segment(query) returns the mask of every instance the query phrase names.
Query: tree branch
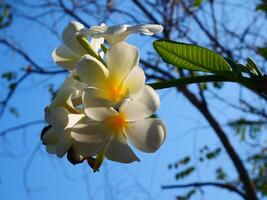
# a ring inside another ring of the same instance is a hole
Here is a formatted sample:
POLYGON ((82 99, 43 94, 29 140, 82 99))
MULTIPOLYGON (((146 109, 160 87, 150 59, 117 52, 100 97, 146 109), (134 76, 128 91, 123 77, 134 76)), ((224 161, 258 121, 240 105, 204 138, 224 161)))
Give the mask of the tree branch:
POLYGON ((244 199, 247 199, 245 195, 239 190, 235 187, 233 185, 220 183, 214 182, 197 182, 193 183, 187 184, 174 185, 170 185, 162 186, 162 189, 177 189, 181 188, 196 187, 204 187, 209 186, 221 188, 228 190, 232 192, 234 192, 239 195, 244 199))

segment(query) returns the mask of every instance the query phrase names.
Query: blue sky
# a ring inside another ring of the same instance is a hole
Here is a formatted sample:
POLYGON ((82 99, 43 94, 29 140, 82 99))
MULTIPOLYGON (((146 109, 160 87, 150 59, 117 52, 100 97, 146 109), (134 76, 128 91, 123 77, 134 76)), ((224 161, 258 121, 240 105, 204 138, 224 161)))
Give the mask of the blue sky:
MULTIPOLYGON (((69 200, 78 199, 116 199, 175 199, 175 195, 182 194, 188 190, 162 190, 161 185, 175 184, 175 170, 169 170, 168 165, 187 155, 192 155, 191 164, 197 166, 198 170, 185 180, 177 183, 187 183, 195 181, 210 181, 215 180, 214 167, 224 166, 233 179, 237 176, 230 161, 223 149, 223 154, 213 162, 199 163, 199 155, 198 150, 206 144, 213 148, 220 146, 220 142, 196 109, 192 107, 184 97, 173 89, 160 90, 161 106, 157 114, 167 123, 168 135, 162 147, 154 154, 147 154, 135 151, 141 160, 141 162, 128 165, 106 161, 99 173, 93 173, 86 163, 76 166, 71 165, 66 158, 60 159, 46 153, 44 147, 40 145, 39 135, 43 125, 39 124, 25 129, 9 133, 5 138, 0 139, 0 196, 0 200, 48 199, 52 200, 61 199, 69 200)), ((23 123, 43 118, 43 110, 50 101, 50 97, 47 91, 48 85, 52 83, 58 86, 62 83, 65 75, 58 75, 53 77, 33 75, 18 88, 17 94, 10 101, 9 106, 16 106, 21 116, 16 117, 7 111, 1 121, 1 130, 23 123)), ((19 41, 23 49, 27 52, 42 66, 54 66, 51 57, 51 51, 62 43, 47 31, 34 24, 20 20, 15 20, 11 27, 5 31, 19 41)), ((1 54, 0 73, 12 70, 17 70, 24 67, 27 63, 17 55, 1 48, 1 54)), ((223 123, 241 114, 230 109, 224 104, 214 100, 211 104, 212 111, 223 123)), ((206 200, 224 200, 227 194, 228 199, 236 200, 240 199, 237 195, 213 188, 204 189, 206 200)), ((142 58, 146 57, 145 51, 152 48, 152 40, 148 37, 133 36, 127 41, 140 48, 142 58)), ((220 95, 237 104, 239 87, 235 84, 228 83, 224 89, 220 91, 220 95)), ((233 144, 237 147, 240 154, 245 156, 247 150, 244 145, 239 144, 239 140, 230 129, 226 129, 233 144)), ((7 83, 1 79, 1 87, 0 98, 5 95, 7 83)), ((63 19, 58 26, 58 30, 61 32, 70 19, 63 19)), ((205 199, 199 192, 193 199, 205 199)), ((119 17, 112 20, 111 25, 120 21, 119 17)), ((249 94, 248 98, 254 99, 249 94)))

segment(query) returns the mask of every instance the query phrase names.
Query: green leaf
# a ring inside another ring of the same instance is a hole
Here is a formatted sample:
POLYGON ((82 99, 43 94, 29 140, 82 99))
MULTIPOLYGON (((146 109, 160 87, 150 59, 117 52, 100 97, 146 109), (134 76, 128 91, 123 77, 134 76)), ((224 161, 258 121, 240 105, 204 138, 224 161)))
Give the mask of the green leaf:
POLYGON ((258 47, 257 49, 257 53, 261 56, 267 60, 267 47, 258 47))
POLYGON ((267 4, 261 4, 257 6, 256 9, 258 11, 262 11, 267 12, 267 4))
POLYGON ((2 78, 8 80, 6 81, 10 81, 16 79, 17 75, 15 72, 5 72, 7 73, 3 73, 1 76, 2 78))
POLYGON ((199 7, 201 5, 202 1, 203 0, 195 0, 194 2, 194 6, 197 7, 199 7))
POLYGON ((104 53, 105 55, 108 49, 104 44, 101 44, 101 48, 104 53))
POLYGON ((184 68, 190 70, 209 72, 212 72, 216 74, 224 74, 221 72, 232 72, 232 68, 226 61, 223 57, 212 51, 206 48, 195 45, 166 40, 158 40, 153 43, 154 48, 157 52, 165 62, 173 65, 180 68, 184 68))
POLYGON ((103 162, 105 158, 104 153, 106 152, 103 150, 99 152, 96 156, 96 158, 93 166, 93 170, 94 172, 99 171, 99 169, 103 163, 103 162))
POLYGON ((263 74, 260 70, 256 64, 251 58, 247 58, 247 62, 246 66, 249 68, 250 72, 258 76, 262 76, 263 74))

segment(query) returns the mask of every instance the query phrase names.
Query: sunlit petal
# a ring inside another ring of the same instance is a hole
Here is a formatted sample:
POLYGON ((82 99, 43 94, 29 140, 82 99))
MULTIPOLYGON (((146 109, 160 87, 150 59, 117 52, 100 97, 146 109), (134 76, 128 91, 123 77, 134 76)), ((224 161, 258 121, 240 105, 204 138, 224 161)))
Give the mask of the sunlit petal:
POLYGON ((138 149, 144 152, 148 152, 149 153, 154 152, 158 149, 165 139, 166 135, 166 127, 164 123, 161 120, 153 118, 149 118, 137 122, 133 122, 128 125, 125 130, 127 136, 130 140, 133 145, 138 149))
POLYGON ((77 72, 82 81, 83 81, 89 85, 89 86, 101 88, 106 87, 109 74, 108 70, 106 68, 100 61, 93 57, 89 55, 86 55, 78 62, 77 67, 77 72))
POLYGON ((66 44, 71 50, 76 52, 77 54, 81 56, 85 54, 87 54, 86 53, 85 49, 81 46, 79 42, 76 38, 76 34, 81 30, 85 27, 84 26, 78 22, 70 22, 67 27, 63 30, 62 37, 64 44, 66 44))
POLYGON ((52 53, 52 57, 54 61, 55 62, 64 69, 71 71, 73 71, 75 68, 77 61, 82 57, 76 53, 70 49, 70 48, 65 45, 61 45, 61 46, 55 49, 52 53))
POLYGON ((107 145, 105 152, 105 156, 110 160, 125 163, 130 163, 136 161, 140 161, 139 159, 131 149, 128 145, 125 139, 119 137, 113 136, 115 137, 112 137, 107 145))
POLYGON ((145 75, 143 70, 139 67, 134 67, 127 76, 125 80, 123 81, 122 86, 123 87, 124 87, 127 92, 128 96, 133 99, 135 99, 140 96, 141 93, 144 87, 145 83, 145 75))
POLYGON ((157 93, 154 89, 147 85, 146 85, 143 90, 138 99, 131 101, 125 101, 121 106, 119 112, 124 114, 126 119, 124 120, 129 121, 136 121, 141 120, 150 116, 155 113, 155 111, 159 108, 160 104, 160 102, 159 97, 157 93))
POLYGON ((133 68, 134 67, 138 65, 139 59, 139 53, 137 48, 128 44, 125 43, 125 42, 121 42, 114 45, 109 48, 106 54, 106 60, 107 66, 110 72, 111 77, 115 83, 116 84, 120 84, 128 74, 133 68))

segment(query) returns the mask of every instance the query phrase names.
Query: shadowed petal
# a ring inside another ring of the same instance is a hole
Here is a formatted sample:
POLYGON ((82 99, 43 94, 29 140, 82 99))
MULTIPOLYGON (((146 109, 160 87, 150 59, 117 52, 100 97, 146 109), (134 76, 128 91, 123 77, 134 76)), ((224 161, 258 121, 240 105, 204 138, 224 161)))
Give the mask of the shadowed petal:
POLYGON ((145 119, 137 122, 133 122, 129 124, 128 128, 125 129, 126 134, 129 139, 134 146, 141 151, 149 153, 154 152, 158 149, 165 139, 166 135, 166 127, 164 123, 161 120, 153 118, 148 118, 150 119, 145 119))
POLYGON ((136 161, 140 161, 139 159, 134 153, 128 145, 125 139, 114 136, 115 137, 112 137, 107 146, 105 152, 105 156, 110 160, 125 163, 130 163, 136 161))

